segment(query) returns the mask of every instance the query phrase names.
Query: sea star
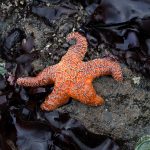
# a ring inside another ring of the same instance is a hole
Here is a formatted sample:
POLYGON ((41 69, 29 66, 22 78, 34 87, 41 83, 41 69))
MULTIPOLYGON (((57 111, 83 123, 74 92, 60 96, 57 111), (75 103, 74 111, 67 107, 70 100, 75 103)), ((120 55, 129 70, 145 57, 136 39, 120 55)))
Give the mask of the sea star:
POLYGON ((24 86, 30 87, 34 87, 41 86, 54 83, 54 88, 51 94, 48 95, 48 96, 43 103, 42 102, 41 108, 48 111, 53 110, 64 104, 68 102, 69 98, 70 97, 71 97, 78 100, 83 103, 88 105, 95 106, 102 105, 104 102, 103 98, 97 95, 93 87, 92 82, 94 78, 101 76, 107 75, 111 75, 115 78, 114 79, 118 81, 123 79, 121 69, 119 63, 115 60, 108 58, 97 59, 85 62, 82 61, 87 50, 87 42, 86 38, 79 33, 77 32, 72 32, 74 33, 70 33, 67 37, 67 41, 68 41, 72 39, 76 39, 76 44, 72 46, 68 49, 68 52, 64 55, 59 63, 55 65, 47 67, 42 71, 35 77, 30 77, 18 78, 17 80, 17 84, 24 86))

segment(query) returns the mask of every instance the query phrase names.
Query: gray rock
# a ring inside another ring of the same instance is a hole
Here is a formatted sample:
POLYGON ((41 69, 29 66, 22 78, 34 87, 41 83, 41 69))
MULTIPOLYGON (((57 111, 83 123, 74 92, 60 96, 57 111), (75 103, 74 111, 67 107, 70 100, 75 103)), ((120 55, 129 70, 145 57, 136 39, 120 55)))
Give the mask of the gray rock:
MULTIPOLYGON (((105 104, 103 106, 93 107, 87 106, 76 101, 74 101, 70 104, 62 107, 61 110, 69 111, 72 117, 79 119, 88 129, 95 133, 104 134, 111 134, 111 136, 117 139, 125 139, 131 141, 127 145, 133 150, 134 144, 138 141, 134 140, 140 138, 144 134, 149 134, 150 128, 150 121, 149 123, 150 118, 149 113, 150 115, 150 92, 144 88, 146 86, 150 87, 148 82, 142 89, 139 84, 139 87, 132 85, 131 71, 124 66, 123 72, 126 76, 123 82, 119 82, 115 81, 112 77, 102 77, 94 80, 94 87, 97 92, 97 94, 102 96, 105 100, 105 104)), ((137 75, 132 72, 133 77, 137 75)), ((145 80, 147 79, 142 79, 145 80)))
POLYGON ((63 25, 59 27, 59 32, 63 32, 65 34, 70 31, 73 27, 73 23, 69 22, 67 23, 66 23, 63 25))

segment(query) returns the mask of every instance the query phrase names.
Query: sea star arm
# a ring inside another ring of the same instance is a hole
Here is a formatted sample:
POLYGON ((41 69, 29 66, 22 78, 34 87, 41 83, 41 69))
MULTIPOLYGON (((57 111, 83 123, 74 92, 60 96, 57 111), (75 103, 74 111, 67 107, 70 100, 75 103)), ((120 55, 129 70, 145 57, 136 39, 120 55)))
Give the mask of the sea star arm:
POLYGON ((49 94, 43 103, 42 102, 41 109, 49 111, 53 110, 57 108, 62 105, 66 104, 68 102, 69 98, 69 97, 66 93, 55 86, 51 94, 49 94))
POLYGON ((77 59, 81 60, 83 59, 85 54, 87 50, 87 44, 88 46, 86 38, 77 32, 72 32, 74 33, 70 33, 67 37, 67 41, 69 41, 73 39, 77 40, 76 41, 76 44, 72 46, 68 49, 68 51, 64 57, 63 58, 63 59, 67 59, 68 61, 68 58, 76 57, 77 59))
POLYGON ((17 79, 17 84, 20 85, 28 87, 34 87, 41 86, 54 83, 55 79, 55 73, 54 73, 57 68, 57 65, 53 65, 55 66, 50 66, 46 68, 42 71, 35 77, 22 77, 17 79))
POLYGON ((80 102, 81 102, 88 105, 95 106, 102 105, 104 102, 103 98, 101 96, 97 95, 95 89, 93 87, 91 80, 87 80, 86 83, 82 84, 77 84, 79 85, 75 88, 77 89, 72 89, 71 93, 71 97, 73 97, 75 99, 80 100, 80 102))
POLYGON ((102 59, 97 59, 90 61, 86 62, 85 65, 86 73, 91 76, 91 79, 93 79, 100 76, 108 75, 112 75, 114 79, 118 81, 122 81, 123 79, 123 77, 120 65, 119 64, 117 61, 110 58, 104 58, 102 59))

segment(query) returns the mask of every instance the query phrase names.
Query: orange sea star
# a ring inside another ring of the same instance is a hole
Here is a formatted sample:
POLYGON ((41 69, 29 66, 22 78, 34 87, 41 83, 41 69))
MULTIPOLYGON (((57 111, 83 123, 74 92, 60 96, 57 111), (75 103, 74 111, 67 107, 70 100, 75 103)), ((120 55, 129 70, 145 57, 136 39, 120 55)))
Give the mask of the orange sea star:
POLYGON ((107 75, 111 75, 115 78, 114 79, 118 81, 123 79, 121 70, 120 66, 117 61, 113 60, 109 58, 97 59, 86 62, 82 61, 87 50, 87 42, 86 38, 77 32, 73 32, 67 36, 67 40, 76 39, 76 44, 70 47, 67 53, 62 57, 61 61, 57 64, 46 68, 42 71, 35 77, 30 77, 18 78, 17 81, 18 84, 24 86, 36 87, 54 83, 54 88, 51 94, 48 95, 48 96, 42 104, 41 107, 44 110, 49 110, 47 111, 53 110, 64 104, 68 102, 69 98, 70 97, 71 97, 78 100, 83 103, 86 104, 93 106, 102 105, 104 102, 103 98, 97 95, 93 87, 92 82, 94 78, 101 76, 107 75))

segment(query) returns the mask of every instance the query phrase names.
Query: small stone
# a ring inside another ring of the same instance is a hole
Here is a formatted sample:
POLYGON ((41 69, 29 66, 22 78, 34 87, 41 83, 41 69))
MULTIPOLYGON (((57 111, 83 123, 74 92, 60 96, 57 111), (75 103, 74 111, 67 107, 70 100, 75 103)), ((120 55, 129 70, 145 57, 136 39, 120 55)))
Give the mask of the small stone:
POLYGON ((62 40, 60 39, 57 41, 60 43, 62 43, 62 40))
POLYGON ((47 44, 46 47, 47 50, 51 45, 52 44, 47 44))
POLYGON ((77 19, 77 21, 81 20, 81 19, 80 15, 77 19))
POLYGON ((74 32, 76 29, 77 28, 73 28, 72 31, 74 32))
POLYGON ((24 1, 20 1, 20 4, 23 5, 24 5, 24 1))
POLYGON ((135 84, 139 85, 140 83, 141 77, 135 77, 133 78, 132 79, 134 84, 135 84))
POLYGON ((69 22, 70 23, 65 23, 64 25, 60 26, 59 31, 60 32, 66 33, 70 31, 68 30, 71 30, 73 27, 73 23, 69 22))
POLYGON ((65 43, 61 46, 64 48, 68 48, 70 46, 66 43, 65 43))
POLYGON ((59 57, 58 56, 54 56, 54 60, 57 61, 59 60, 59 57))

